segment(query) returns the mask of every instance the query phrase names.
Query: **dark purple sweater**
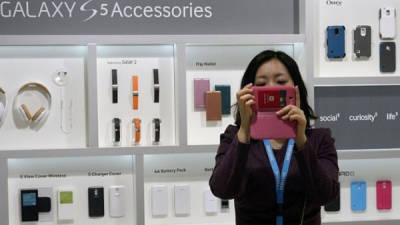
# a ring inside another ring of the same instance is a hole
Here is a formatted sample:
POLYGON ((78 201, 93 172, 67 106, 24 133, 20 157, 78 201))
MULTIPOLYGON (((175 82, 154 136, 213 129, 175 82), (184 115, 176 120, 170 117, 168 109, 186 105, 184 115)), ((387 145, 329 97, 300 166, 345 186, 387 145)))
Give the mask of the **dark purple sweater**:
MULTIPOLYGON (((250 144, 243 144, 238 141, 237 134, 239 127, 230 124, 220 138, 220 143, 216 157, 216 164, 209 182, 214 195, 223 199, 235 199, 236 225, 275 225, 276 213, 276 200, 274 175, 266 153, 263 141, 251 139, 250 144)), ((306 131, 307 141, 300 152, 295 146, 290 166, 284 193, 283 217, 284 225, 300 224, 305 201, 304 220, 303 225, 317 225, 321 224, 320 208, 334 199, 339 192, 337 154, 334 144, 334 140, 329 129, 310 129, 306 131)), ((279 150, 274 150, 275 157, 281 171, 286 151, 287 143, 279 150)))

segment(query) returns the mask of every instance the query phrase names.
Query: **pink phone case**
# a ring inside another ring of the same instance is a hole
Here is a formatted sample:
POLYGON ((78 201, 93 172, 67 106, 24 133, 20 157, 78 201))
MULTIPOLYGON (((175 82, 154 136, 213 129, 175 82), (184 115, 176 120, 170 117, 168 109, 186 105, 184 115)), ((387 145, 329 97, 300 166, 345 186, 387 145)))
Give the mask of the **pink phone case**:
POLYGON ((194 81, 194 105, 195 109, 205 109, 205 93, 210 90, 210 82, 208 78, 195 78, 194 81))
POLYGON ((256 86, 252 88, 256 100, 256 104, 253 105, 253 113, 250 130, 250 134, 253 139, 266 139, 289 138, 296 138, 297 124, 296 120, 292 122, 283 120, 275 114, 285 106, 290 104, 292 105, 296 105, 296 92, 294 86, 268 86, 258 87, 256 86))
POLYGON ((388 210, 392 208, 392 188, 391 181, 389 180, 381 180, 376 182, 376 186, 377 202, 377 209, 380 210, 388 210))

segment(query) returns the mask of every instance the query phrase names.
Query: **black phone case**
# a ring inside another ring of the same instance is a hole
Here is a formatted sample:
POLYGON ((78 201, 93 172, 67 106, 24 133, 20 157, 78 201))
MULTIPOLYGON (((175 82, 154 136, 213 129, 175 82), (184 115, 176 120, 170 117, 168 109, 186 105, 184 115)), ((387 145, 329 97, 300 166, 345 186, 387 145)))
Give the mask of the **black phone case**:
POLYGON ((371 55, 371 26, 363 25, 359 25, 354 31, 354 53, 358 58, 363 57, 367 57, 368 59, 371 55))
POLYGON ((89 187, 88 190, 89 213, 89 217, 100 217, 104 216, 104 188, 102 187, 89 187))
POLYGON ((329 212, 333 212, 340 211, 340 184, 339 186, 339 191, 335 199, 326 205, 324 207, 325 211, 329 212))
POLYGON ((37 221, 39 220, 38 216, 39 212, 38 203, 39 203, 38 196, 38 190, 34 189, 30 190, 21 190, 20 194, 21 202, 20 201, 21 207, 21 220, 22 222, 37 221), (35 205, 29 206, 24 206, 24 194, 31 194, 29 193, 34 193, 36 197, 35 201, 35 205))
POLYGON ((380 71, 383 72, 395 72, 396 68, 396 46, 395 42, 381 42, 379 47, 380 57, 380 71))

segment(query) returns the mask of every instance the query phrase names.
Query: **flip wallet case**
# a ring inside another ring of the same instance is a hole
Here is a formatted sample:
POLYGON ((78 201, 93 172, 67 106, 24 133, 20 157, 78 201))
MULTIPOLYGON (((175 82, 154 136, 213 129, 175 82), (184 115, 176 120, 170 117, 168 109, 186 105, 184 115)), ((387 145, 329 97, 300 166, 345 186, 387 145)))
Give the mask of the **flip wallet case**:
POLYGON ((396 35, 396 12, 395 8, 391 7, 384 7, 386 8, 381 8, 379 12, 379 20, 380 38, 383 39, 394 39, 396 35))
POLYGON ((229 115, 231 112, 231 106, 230 108, 231 100, 231 96, 230 85, 215 85, 215 90, 217 91, 221 91, 222 109, 222 114, 225 115, 229 115))
POLYGON ((380 71, 383 72, 394 72, 396 69, 396 47, 395 42, 382 42, 379 47, 380 57, 380 71))
POLYGON ((250 130, 250 134, 253 139, 264 139, 287 138, 292 138, 296 137, 297 129, 297 123, 283 120, 275 113, 289 104, 294 105, 296 104, 296 94, 294 86, 265 86, 263 87, 252 87, 253 93, 256 99, 256 104, 253 105, 253 113, 250 130))
POLYGON ((343 58, 346 56, 345 51, 345 27, 343 26, 328 26, 327 29, 327 45, 328 49, 327 56, 329 58, 343 58))
POLYGON ((210 90, 210 83, 209 79, 205 78, 197 78, 195 79, 194 80, 194 105, 195 109, 205 109, 205 96, 206 92, 210 90))
POLYGON ((390 180, 381 180, 376 182, 376 187, 377 205, 377 209, 380 210, 388 210, 392 208, 392 184, 390 180))
POLYGON ((354 31, 354 53, 358 58, 361 57, 370 57, 371 55, 371 26, 363 25, 359 25, 354 31))
POLYGON ((335 212, 340 211, 340 182, 339 184, 339 191, 335 199, 331 202, 324 206, 325 211, 328 212, 335 212))
POLYGON ((215 121, 223 119, 221 118, 221 113, 222 115, 221 108, 221 92, 219 91, 210 91, 206 92, 206 120, 209 121, 215 121))
POLYGON ((351 183, 351 210, 354 211, 365 211, 366 209, 366 182, 364 181, 355 181, 351 183))

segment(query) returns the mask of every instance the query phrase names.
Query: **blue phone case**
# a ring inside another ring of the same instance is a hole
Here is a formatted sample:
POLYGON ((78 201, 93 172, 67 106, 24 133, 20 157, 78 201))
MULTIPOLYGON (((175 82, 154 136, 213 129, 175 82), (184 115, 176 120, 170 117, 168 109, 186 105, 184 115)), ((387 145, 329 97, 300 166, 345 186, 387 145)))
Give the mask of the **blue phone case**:
POLYGON ((329 58, 343 58, 346 56, 345 49, 345 27, 343 26, 328 26, 327 29, 327 45, 328 49, 327 56, 329 58))
POLYGON ((354 211, 365 211, 366 209, 366 182, 364 181, 353 181, 351 184, 351 210, 354 211))

